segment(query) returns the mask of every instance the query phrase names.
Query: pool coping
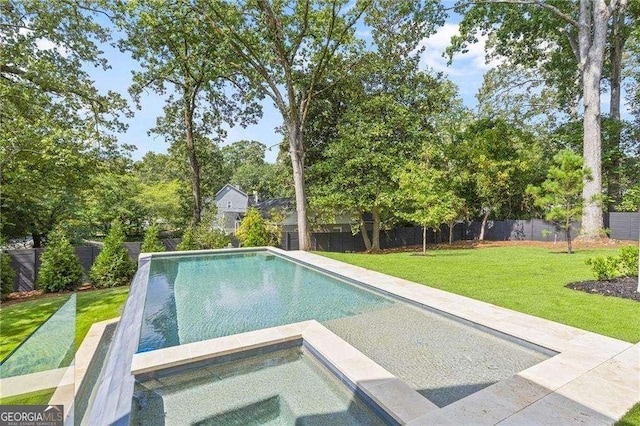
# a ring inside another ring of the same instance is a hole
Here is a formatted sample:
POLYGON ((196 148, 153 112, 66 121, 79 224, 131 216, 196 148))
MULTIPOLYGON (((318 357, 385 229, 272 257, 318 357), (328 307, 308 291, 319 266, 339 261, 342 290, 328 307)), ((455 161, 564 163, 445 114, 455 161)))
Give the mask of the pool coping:
POLYGON ((412 388, 316 321, 311 320, 274 327, 228 336, 135 354, 132 361, 131 373, 135 376, 148 375, 170 369, 187 366, 209 360, 292 341, 302 340, 302 344, 334 374, 350 388, 373 402, 398 424, 405 424, 438 408, 412 388))
MULTIPOLYGON (((623 416, 640 398, 640 346, 490 304, 383 274, 307 252, 283 250, 271 247, 249 249, 231 249, 165 253, 161 255, 140 254, 140 266, 114 339, 106 368, 107 374, 99 379, 96 399, 99 409, 91 412, 92 424, 127 424, 129 416, 134 379, 132 369, 134 360, 145 354, 134 354, 138 343, 150 261, 154 257, 251 252, 266 251, 319 270, 338 275, 411 302, 479 325, 553 351, 558 354, 517 374, 442 408, 434 408, 410 419, 404 417, 401 423, 417 424, 498 424, 541 423, 541 418, 556 423, 570 424, 584 422, 610 425, 623 416)), ((250 334, 272 329, 264 329, 248 333, 240 343, 237 335, 207 341, 209 345, 223 345, 216 350, 228 350, 251 343, 250 334)), ((411 412, 414 401, 410 400, 394 410, 411 412)), ((163 349, 179 353, 187 344, 176 347, 163 349)), ((195 356, 207 356, 198 352, 200 347, 196 345, 195 356)), ((380 371, 374 368, 373 381, 380 371)), ((281 330, 275 337, 283 339, 281 330)), ((369 380, 362 376, 361 381, 369 380)))

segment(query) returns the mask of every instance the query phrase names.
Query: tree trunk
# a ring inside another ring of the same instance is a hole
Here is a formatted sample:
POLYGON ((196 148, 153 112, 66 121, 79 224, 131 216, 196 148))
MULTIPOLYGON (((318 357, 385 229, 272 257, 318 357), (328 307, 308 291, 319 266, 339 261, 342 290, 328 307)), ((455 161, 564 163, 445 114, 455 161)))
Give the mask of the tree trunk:
POLYGON ((426 249, 427 231, 427 226, 425 225, 423 225, 423 255, 426 255, 426 249))
POLYGON ((195 107, 192 96, 185 90, 185 101, 184 120, 186 131, 186 149, 189 162, 191 169, 191 181, 193 201, 192 223, 194 227, 200 223, 202 210, 201 201, 200 174, 200 170, 195 148, 195 145, 193 129, 193 116, 195 107))
POLYGON ((591 172, 591 179, 585 178, 583 193, 585 207, 583 208, 581 234, 585 238, 590 239, 597 238, 603 235, 603 217, 600 197, 602 192, 601 163, 601 129, 600 90, 609 15, 606 3, 602 0, 580 0, 580 20, 579 39, 580 57, 582 65, 582 76, 584 107, 583 130, 583 154, 585 165, 591 172))
POLYGON ((565 232, 566 232, 566 237, 568 248, 568 254, 572 254, 572 249, 571 232, 571 228, 569 227, 568 226, 565 232))
POLYGON ((483 218, 481 225, 481 227, 479 239, 480 241, 484 241, 485 232, 486 224, 487 221, 492 209, 490 207, 486 212, 483 218))
POLYGON ((290 123, 287 125, 289 136, 289 151, 292 164, 296 203, 299 245, 299 249, 305 251, 309 250, 310 244, 310 240, 308 231, 306 209, 306 200, 304 176, 304 161, 303 134, 301 125, 294 123, 290 123))
POLYGON ((364 243, 366 251, 370 251, 372 246, 371 245, 371 241, 368 235, 368 234, 363 218, 362 214, 360 214, 360 218, 359 225, 360 231, 363 238, 364 243))
POLYGON ((41 234, 36 232, 32 232, 33 248, 41 248, 42 246, 42 236, 41 234))
POLYGON ((371 249, 375 251, 376 250, 380 250, 380 216, 378 211, 375 207, 372 211, 373 220, 372 239, 371 249))
POLYGON ((455 222, 452 222, 448 224, 449 228, 449 245, 452 245, 453 241, 453 237, 455 222))

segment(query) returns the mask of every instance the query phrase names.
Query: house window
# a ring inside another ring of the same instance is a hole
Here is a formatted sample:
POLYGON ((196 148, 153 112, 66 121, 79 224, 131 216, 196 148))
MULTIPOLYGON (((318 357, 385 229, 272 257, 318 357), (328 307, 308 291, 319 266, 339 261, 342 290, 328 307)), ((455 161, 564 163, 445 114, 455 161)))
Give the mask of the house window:
POLYGON ((232 207, 232 203, 231 201, 227 201, 227 209, 231 209, 232 207))

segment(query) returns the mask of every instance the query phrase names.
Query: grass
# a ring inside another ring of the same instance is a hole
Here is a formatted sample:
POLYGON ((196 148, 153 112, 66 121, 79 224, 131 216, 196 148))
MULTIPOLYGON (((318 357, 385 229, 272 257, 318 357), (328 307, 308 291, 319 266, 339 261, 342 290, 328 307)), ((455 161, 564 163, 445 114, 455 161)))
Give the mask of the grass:
POLYGON ((0 398, 0 405, 43 405, 48 404, 55 391, 55 387, 51 389, 47 389, 25 394, 17 395, 9 397, 0 398))
MULTIPOLYGON (((13 304, 2 308, 2 315, 0 315, 0 359, 3 359, 33 332, 41 324, 61 306, 69 297, 69 293, 57 296, 51 296, 25 302, 13 304)), ((82 292, 77 292, 76 307, 76 349, 77 349, 93 323, 119 316, 128 293, 129 287, 120 287, 116 288, 82 292)))
POLYGON ((611 254, 611 249, 581 250, 571 255, 539 247, 512 246, 468 249, 455 249, 433 250, 426 256, 416 256, 411 253, 369 254, 317 253, 331 258, 493 304, 597 333, 634 343, 640 342, 640 303, 631 300, 586 293, 565 288, 567 283, 594 279, 584 260, 595 255, 611 254))
POLYGON ((627 412, 623 418, 616 422, 615 426, 640 426, 640 403, 637 403, 631 410, 627 412))

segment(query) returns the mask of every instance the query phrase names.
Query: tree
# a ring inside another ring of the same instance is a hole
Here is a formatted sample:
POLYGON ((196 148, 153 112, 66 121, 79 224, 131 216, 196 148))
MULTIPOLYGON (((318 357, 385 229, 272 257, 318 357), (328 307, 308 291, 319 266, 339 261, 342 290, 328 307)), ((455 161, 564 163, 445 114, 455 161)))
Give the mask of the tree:
POLYGON ((601 237, 603 228, 602 210, 596 199, 600 196, 602 188, 601 167, 600 103, 601 81, 610 19, 615 13, 623 13, 627 0, 612 0, 608 3, 604 0, 587 0, 556 2, 537 0, 504 1, 500 0, 479 0, 459 3, 457 11, 465 15, 460 25, 461 35, 454 38, 450 53, 465 48, 468 43, 477 41, 477 32, 488 33, 495 54, 507 57, 513 63, 519 63, 532 67, 539 66, 550 81, 569 82, 572 70, 581 96, 583 107, 583 156, 587 165, 592 171, 592 179, 584 182, 583 197, 587 203, 583 211, 581 233, 588 238, 601 237), (562 53, 572 52, 572 57, 562 53))
POLYGON ((426 161, 420 164, 412 162, 400 171, 398 175, 399 186, 398 199, 400 203, 404 204, 403 209, 398 213, 401 217, 413 223, 420 224, 423 228, 423 254, 426 254, 426 233, 428 228, 438 229, 442 223, 450 223, 458 217, 463 201, 451 189, 447 188, 447 180, 446 173, 434 168, 426 161))
POLYGON ((255 247, 266 246, 269 241, 269 237, 266 224, 259 211, 254 208, 249 208, 246 213, 236 233, 236 234, 243 247, 255 247))
POLYGON ((540 163, 540 153, 536 146, 534 137, 529 133, 516 128, 502 120, 481 119, 471 124, 460 135, 459 142, 454 146, 458 153, 457 161, 462 163, 457 170, 463 170, 464 175, 463 180, 472 188, 479 204, 475 207, 479 210, 482 222, 479 239, 483 241, 487 222, 491 214, 517 199, 521 199, 527 184, 532 181, 536 171, 536 165, 540 163))
POLYGON ((0 299, 4 301, 8 294, 12 293, 14 289, 15 270, 11 266, 10 261, 10 257, 6 250, 0 249, 0 299))
POLYGON ((545 210, 545 219, 556 224, 561 229, 565 231, 568 253, 572 254, 571 232, 573 228, 573 222, 579 219, 582 213, 584 202, 582 195, 583 181, 590 179, 590 172, 584 165, 584 161, 580 156, 569 150, 563 150, 554 157, 554 165, 550 168, 545 181, 538 187, 531 185, 527 186, 527 193, 533 197, 535 205, 545 210))
POLYGON ((159 228, 155 225, 150 225, 146 230, 143 242, 141 246, 141 252, 145 253, 162 252, 166 250, 164 244, 160 241, 159 234, 159 228))
POLYGON ((214 1, 198 0, 194 7, 206 20, 215 43, 225 40, 234 57, 235 70, 245 76, 260 95, 269 97, 282 115, 293 170, 300 249, 307 250, 309 246, 307 215, 307 196, 305 188, 305 156, 304 135, 309 109, 318 93, 320 84, 330 72, 337 71, 344 77, 358 60, 352 53, 360 46, 355 37, 355 28, 367 12, 370 19, 366 22, 374 28, 373 34, 375 39, 381 15, 393 16, 394 20, 387 20, 385 31, 420 40, 432 27, 435 7, 431 1, 424 3, 411 1, 393 2, 385 0, 350 3, 345 0, 326 2, 302 2, 296 1, 274 2, 266 0, 254 2, 246 1, 233 2, 220 0, 214 1))
POLYGON ((0 110, 0 184, 2 188, 1 215, 3 236, 32 235, 36 247, 40 246, 42 238, 56 225, 73 216, 80 194, 88 185, 88 177, 92 175, 102 161, 120 153, 111 133, 123 129, 117 115, 127 109, 122 98, 114 93, 100 94, 85 69, 92 66, 106 69, 108 65, 96 43, 109 40, 109 30, 98 23, 104 16, 100 1, 69 2, 62 0, 46 1, 7 1, 0 6, 0 37, 2 44, 0 51, 0 96, 2 103, 0 110))
POLYGON ((200 164, 203 160, 198 158, 196 146, 199 138, 205 138, 214 132, 218 138, 224 135, 223 123, 233 126, 237 120, 243 123, 250 122, 259 109, 255 103, 247 102, 242 109, 239 100, 251 99, 247 85, 242 83, 243 78, 228 67, 229 59, 225 59, 226 51, 223 43, 215 42, 205 43, 206 30, 198 16, 191 8, 178 2, 169 3, 156 0, 140 0, 125 3, 118 24, 127 34, 127 38, 119 43, 121 49, 132 53, 133 58, 139 61, 142 70, 134 73, 134 83, 130 90, 137 102, 142 91, 150 89, 162 95, 169 92, 164 109, 165 116, 159 119, 153 132, 163 135, 174 144, 184 145, 191 171, 190 178, 193 201, 192 222, 195 226, 200 222, 202 211, 201 175, 200 164))
POLYGON ((45 250, 40 259, 41 263, 38 273, 37 287, 43 289, 47 292, 55 292, 65 290, 76 290, 82 282, 84 271, 72 245, 69 240, 60 229, 56 229, 49 234, 45 250))
POLYGON ((123 245, 125 241, 125 236, 121 221, 116 218, 112 224, 108 234, 105 238, 103 246, 90 270, 89 275, 92 282, 96 287, 101 288, 111 287, 125 285, 129 283, 136 271, 136 266, 134 262, 130 260, 127 249, 123 245))

